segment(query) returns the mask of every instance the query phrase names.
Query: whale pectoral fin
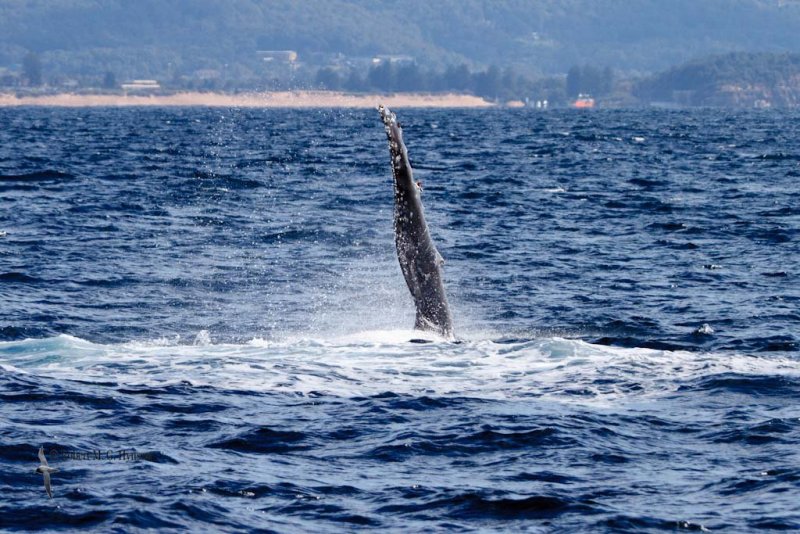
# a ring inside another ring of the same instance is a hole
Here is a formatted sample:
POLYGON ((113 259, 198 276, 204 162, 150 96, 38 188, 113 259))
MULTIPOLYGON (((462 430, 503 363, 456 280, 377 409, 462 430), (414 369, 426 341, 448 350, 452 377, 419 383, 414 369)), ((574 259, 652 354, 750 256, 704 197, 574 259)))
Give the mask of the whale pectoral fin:
POLYGON ((388 139, 393 176, 395 209, 394 214, 394 224, 395 240, 399 263, 417 310, 415 329, 434 332, 451 339, 453 327, 442 278, 442 270, 444 259, 436 248, 429 233, 420 196, 421 183, 414 181, 412 168, 403 139, 403 133, 395 114, 382 105, 379 109, 388 139))

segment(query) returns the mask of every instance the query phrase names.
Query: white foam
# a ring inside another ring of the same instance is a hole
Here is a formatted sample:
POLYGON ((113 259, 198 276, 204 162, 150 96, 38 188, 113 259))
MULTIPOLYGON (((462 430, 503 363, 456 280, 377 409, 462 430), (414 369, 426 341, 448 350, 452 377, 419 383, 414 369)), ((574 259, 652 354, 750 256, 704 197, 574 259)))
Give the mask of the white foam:
POLYGON ((256 339, 244 344, 211 344, 212 335, 204 331, 197 336, 200 344, 180 344, 178 339, 103 345, 64 335, 50 338, 0 343, 0 365, 7 370, 57 378, 135 384, 161 385, 185 381, 222 388, 264 392, 323 393, 348 397, 370 395, 390 391, 396 393, 505 399, 535 397, 594 404, 669 393, 695 378, 722 373, 800 376, 799 364, 791 359, 730 354, 710 354, 607 347, 564 338, 551 338, 509 343, 476 338, 456 344, 430 338, 431 343, 409 343, 422 335, 412 330, 379 330, 324 339, 308 338, 256 339))

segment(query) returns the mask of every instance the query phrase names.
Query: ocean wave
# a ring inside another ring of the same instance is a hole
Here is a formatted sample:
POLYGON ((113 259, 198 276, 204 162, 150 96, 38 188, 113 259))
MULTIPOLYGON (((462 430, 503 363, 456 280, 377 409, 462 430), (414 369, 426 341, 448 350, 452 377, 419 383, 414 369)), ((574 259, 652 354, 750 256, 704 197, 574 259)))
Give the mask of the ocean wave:
POLYGON ((18 174, 0 174, 0 183, 5 182, 31 182, 72 179, 76 176, 67 172, 50 169, 26 173, 18 174))
MULTIPOLYGON (((408 330, 366 332, 329 338, 254 339, 244 344, 214 344, 206 331, 197 336, 202 342, 189 344, 176 338, 114 344, 95 343, 67 335, 0 343, 0 362, 6 369, 55 378, 102 382, 111 381, 130 387, 180 387, 181 383, 241 391, 318 394, 346 397, 372 396, 387 392, 418 397, 461 397, 495 399, 543 397, 567 402, 599 403, 672 393, 683 390, 746 389, 748 393, 782 391, 793 396, 799 388, 800 368, 792 358, 602 346, 572 339, 556 338, 504 340, 467 339, 455 344, 433 339, 409 343, 421 333, 408 330)), ((169 408, 180 413, 180 406, 169 408)))

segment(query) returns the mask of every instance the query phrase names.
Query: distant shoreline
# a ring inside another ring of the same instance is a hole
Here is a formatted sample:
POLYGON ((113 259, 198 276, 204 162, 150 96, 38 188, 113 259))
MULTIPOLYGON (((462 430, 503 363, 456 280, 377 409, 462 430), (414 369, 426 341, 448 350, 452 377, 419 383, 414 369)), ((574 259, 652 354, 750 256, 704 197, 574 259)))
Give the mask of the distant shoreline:
POLYGON ((18 97, 14 94, 0 93, 0 107, 36 106, 51 107, 134 107, 138 106, 157 107, 184 107, 188 106, 250 108, 374 108, 380 103, 392 107, 467 108, 492 107, 496 105, 477 96, 458 94, 422 94, 418 93, 372 94, 359 94, 325 91, 282 91, 278 92, 239 93, 183 92, 164 95, 105 94, 86 94, 64 93, 49 95, 27 95, 18 97))

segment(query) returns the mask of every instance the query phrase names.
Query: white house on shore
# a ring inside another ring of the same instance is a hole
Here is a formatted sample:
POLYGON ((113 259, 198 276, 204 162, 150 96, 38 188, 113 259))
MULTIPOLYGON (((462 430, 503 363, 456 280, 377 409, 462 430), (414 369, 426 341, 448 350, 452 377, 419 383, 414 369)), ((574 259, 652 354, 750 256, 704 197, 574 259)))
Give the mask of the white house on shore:
POLYGON ((121 88, 126 91, 140 91, 138 92, 157 91, 161 89, 160 84, 155 80, 133 80, 133 81, 121 84, 121 88))

